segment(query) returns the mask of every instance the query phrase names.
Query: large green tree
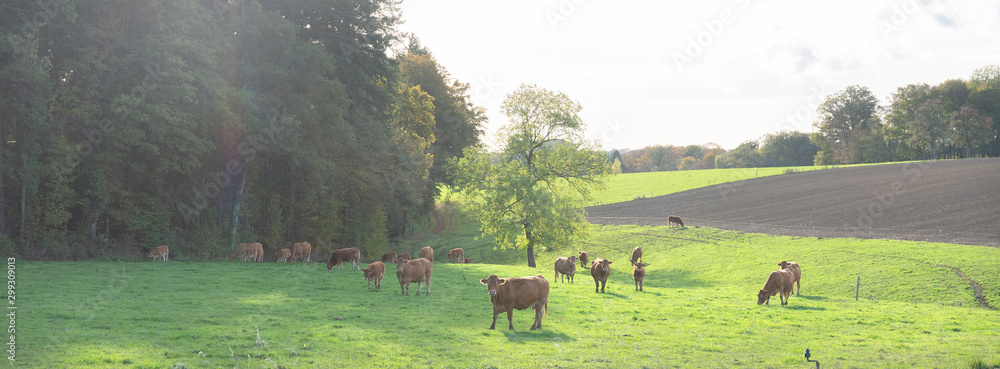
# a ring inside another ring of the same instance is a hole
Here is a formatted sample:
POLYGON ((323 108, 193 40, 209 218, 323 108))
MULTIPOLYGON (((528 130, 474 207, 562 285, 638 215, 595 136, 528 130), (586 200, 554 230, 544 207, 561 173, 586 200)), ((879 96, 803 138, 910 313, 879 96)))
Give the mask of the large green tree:
POLYGON ((865 138, 872 135, 880 126, 879 110, 880 106, 878 100, 867 87, 859 86, 850 86, 841 91, 829 96, 817 109, 819 120, 813 125, 817 130, 814 142, 823 149, 823 153, 831 153, 836 160, 842 163, 857 163, 862 161, 864 149, 861 145, 865 138))
POLYGON ((509 121, 499 132, 500 151, 492 152, 482 145, 466 149, 464 157, 453 161, 451 173, 454 178, 456 188, 476 200, 472 202, 481 220, 483 233, 492 235, 501 249, 526 248, 529 267, 535 267, 534 248, 538 245, 566 244, 582 235, 588 226, 583 209, 592 189, 602 186, 610 171, 606 154, 584 139, 584 125, 578 114, 582 107, 563 93, 551 91, 531 85, 521 85, 517 90, 506 96, 501 108, 509 121))

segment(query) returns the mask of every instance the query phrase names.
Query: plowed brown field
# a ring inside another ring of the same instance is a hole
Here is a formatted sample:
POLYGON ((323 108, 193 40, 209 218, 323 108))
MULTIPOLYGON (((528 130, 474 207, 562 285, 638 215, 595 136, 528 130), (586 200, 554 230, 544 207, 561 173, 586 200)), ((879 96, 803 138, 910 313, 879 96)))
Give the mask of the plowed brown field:
POLYGON ((588 219, 595 224, 667 225, 667 215, 677 215, 683 218, 686 226, 705 226, 738 231, 797 236, 879 238, 981 245, 1000 247, 1000 158, 903 163, 820 170, 753 179, 711 186, 663 196, 587 208, 588 219))

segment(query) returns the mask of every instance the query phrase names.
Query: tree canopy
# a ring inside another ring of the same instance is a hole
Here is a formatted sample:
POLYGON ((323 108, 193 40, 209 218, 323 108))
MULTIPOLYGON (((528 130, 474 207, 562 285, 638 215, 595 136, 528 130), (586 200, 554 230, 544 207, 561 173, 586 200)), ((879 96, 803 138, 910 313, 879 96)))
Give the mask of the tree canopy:
POLYGON ((587 224, 583 210, 591 190, 602 186, 611 169, 606 154, 598 150, 596 143, 587 142, 584 138, 584 125, 578 114, 582 107, 563 93, 551 91, 531 85, 521 85, 517 90, 507 95, 501 107, 509 122, 499 132, 500 151, 492 152, 483 146, 468 147, 462 158, 453 160, 451 172, 457 189, 473 199, 473 208, 478 212, 484 234, 492 235, 501 249, 526 248, 529 266, 535 267, 534 246, 565 244, 584 235, 587 224))

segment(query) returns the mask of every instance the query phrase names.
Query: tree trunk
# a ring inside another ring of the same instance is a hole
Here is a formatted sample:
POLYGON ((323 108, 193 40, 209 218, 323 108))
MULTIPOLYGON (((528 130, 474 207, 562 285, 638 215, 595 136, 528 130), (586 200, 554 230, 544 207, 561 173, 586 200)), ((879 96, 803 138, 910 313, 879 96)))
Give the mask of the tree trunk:
POLYGON ((536 267, 535 258, 534 259, 533 248, 534 244, 533 235, 531 229, 531 223, 525 223, 524 225, 526 240, 527 238, 527 252, 528 266, 533 268, 536 267))
POLYGON ((4 190, 4 178, 5 164, 3 156, 4 147, 7 140, 5 134, 5 122, 0 121, 0 236, 5 237, 9 237, 7 233, 6 226, 5 208, 6 206, 4 190))
POLYGON ((231 224, 230 235, 231 251, 235 251, 236 236, 238 228, 239 214, 240 205, 244 190, 246 181, 246 173, 243 173, 241 185, 233 201, 232 219, 231 224))

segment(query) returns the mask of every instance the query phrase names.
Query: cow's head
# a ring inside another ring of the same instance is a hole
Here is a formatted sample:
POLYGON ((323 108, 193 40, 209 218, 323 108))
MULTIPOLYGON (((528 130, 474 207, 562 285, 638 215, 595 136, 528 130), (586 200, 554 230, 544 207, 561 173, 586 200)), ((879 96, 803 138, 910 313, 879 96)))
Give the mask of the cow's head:
POLYGON ((571 264, 575 264, 577 260, 578 260, 576 256, 571 256, 570 255, 569 260, 571 264))
POLYGON ((762 289, 758 291, 758 305, 763 304, 769 299, 770 295, 770 294, 767 289, 762 289))
POLYGON ((397 258, 394 262, 396 264, 397 268, 396 267, 397 272, 402 272, 405 265, 405 264, 409 261, 401 257, 397 258))
POLYGON ((634 269, 638 271, 644 271, 644 267, 648 265, 648 264, 640 262, 635 264, 634 269))
POLYGON ((787 268, 790 264, 790 263, 786 261, 783 261, 777 264, 777 265, 783 269, 787 268))
POLYGON ((327 263, 328 271, 333 269, 332 268, 336 265, 335 264, 332 260, 327 263))
POLYGON ((362 271, 366 280, 371 279, 372 276, 373 278, 374 270, 368 269, 367 269, 362 270, 362 271))
POLYGON ((497 292, 498 286, 502 285, 506 283, 506 279, 501 279, 495 275, 490 275, 489 277, 480 280, 481 283, 487 286, 490 296, 496 296, 497 292))
POLYGON ((580 251, 579 256, 579 260, 587 261, 588 256, 587 252, 583 251, 580 251))

